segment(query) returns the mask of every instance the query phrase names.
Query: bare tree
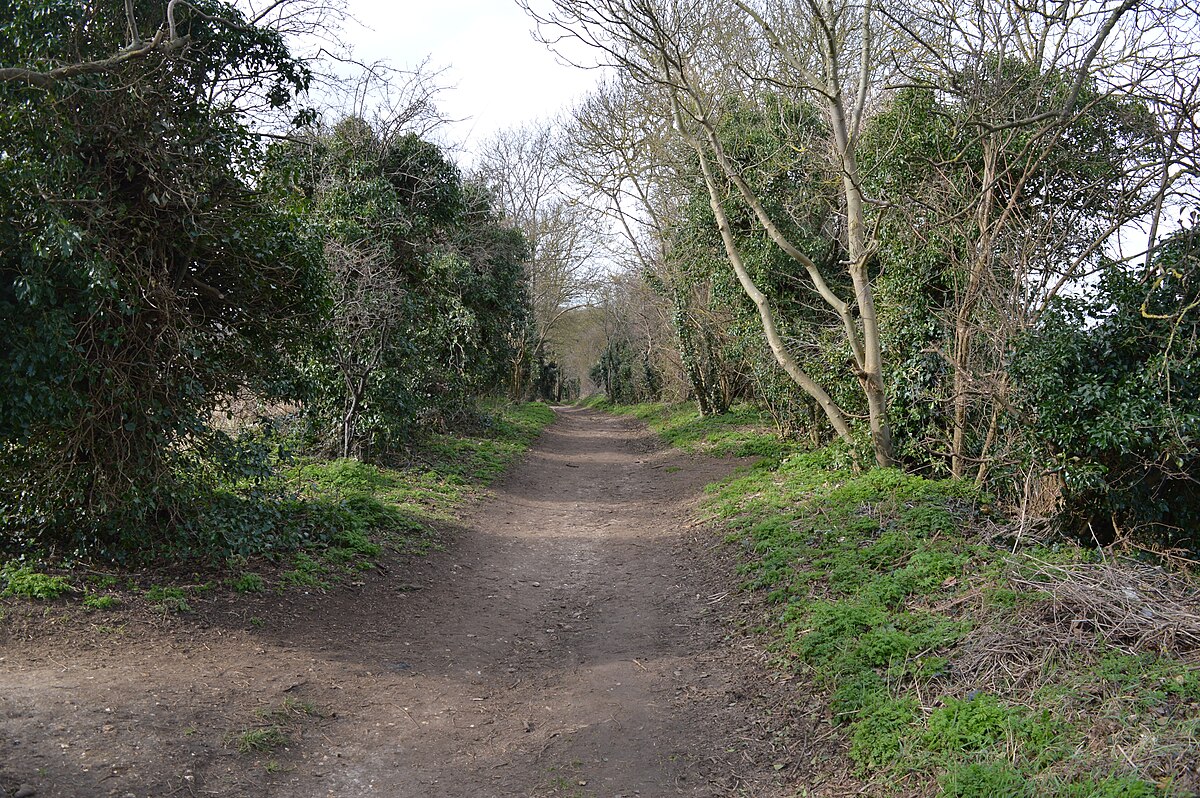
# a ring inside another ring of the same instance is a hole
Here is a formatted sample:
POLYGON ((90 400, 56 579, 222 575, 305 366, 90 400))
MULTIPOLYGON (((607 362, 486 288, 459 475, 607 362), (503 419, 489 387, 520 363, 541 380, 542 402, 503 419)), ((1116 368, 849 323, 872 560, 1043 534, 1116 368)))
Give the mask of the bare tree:
POLYGON ((484 146, 478 157, 478 176, 492 190, 509 221, 524 234, 530 249, 525 272, 533 314, 533 329, 530 336, 518 341, 510 379, 510 394, 515 398, 525 396, 529 389, 529 360, 544 356, 566 314, 587 304, 601 272, 599 237, 600 223, 590 208, 572 198, 566 191, 568 176, 559 153, 555 127, 547 122, 503 131, 484 146))
MULTIPOLYGON (((968 150, 979 153, 977 173, 969 186, 947 178, 937 199, 912 217, 959 226, 966 248, 953 254, 959 280, 950 314, 953 339, 945 350, 953 375, 948 452, 953 474, 984 479, 1007 403, 1004 357, 1014 334, 1034 323, 1055 296, 1078 287, 1117 245, 1141 238, 1147 245, 1133 256, 1150 260, 1170 213, 1189 207, 1196 199, 1197 11, 1189 4, 1156 4, 1141 0, 1107 0, 1097 3, 929 0, 900 5, 877 5, 871 0, 556 0, 548 13, 532 11, 548 44, 566 35, 593 47, 598 62, 610 66, 668 106, 676 134, 694 149, 730 264, 746 293, 759 309, 763 331, 780 366, 819 404, 839 436, 850 437, 850 417, 802 367, 782 334, 771 303, 744 266, 725 206, 732 196, 747 208, 773 242, 807 273, 812 288, 839 321, 852 354, 852 368, 865 396, 877 463, 893 462, 881 339, 871 269, 891 218, 911 209, 907 195, 869 197, 860 154, 873 114, 887 108, 902 87, 927 87, 969 132, 957 153, 946 152, 933 171, 960 172, 968 150), (837 281, 793 240, 720 136, 720 124, 731 97, 752 104, 771 94, 805 101, 821 109, 828 132, 826 181, 840 185, 836 239, 853 295, 840 295, 837 281), (1088 146, 1116 147, 1116 172, 1087 180, 1054 162, 1062 153, 1095 163, 1088 146), (1088 142, 1088 124, 1097 124, 1102 141, 1088 142)), ((916 223, 909 235, 929 232, 916 223)))
POLYGON ((667 395, 692 396, 703 415, 725 412, 742 383, 740 365, 721 356, 731 339, 729 312, 716 308, 710 277, 697 277, 688 266, 689 254, 676 245, 677 230, 683 223, 695 184, 691 150, 676 135, 669 115, 662 112, 669 104, 655 85, 641 85, 620 74, 595 91, 574 109, 566 132, 567 148, 573 155, 569 167, 573 181, 582 188, 584 197, 621 232, 613 242, 614 260, 625 265, 627 281, 636 279, 656 301, 644 303, 656 310, 656 323, 644 325, 654 338, 650 347, 667 395))
POLYGON ((597 49, 603 62, 664 93, 676 133, 695 150, 727 256, 739 282, 758 310, 764 335, 779 365, 821 408, 838 436, 848 441, 852 438, 850 419, 825 388, 804 370, 784 339, 770 302, 747 270, 724 208, 727 184, 748 208, 773 242, 802 268, 813 288, 841 322, 853 359, 853 370, 866 398, 875 458, 880 465, 891 465, 894 457, 887 411, 878 325, 868 267, 874 249, 856 153, 869 100, 880 86, 880 63, 874 54, 886 26, 872 7, 821 0, 800 4, 778 3, 759 6, 735 0, 556 0, 552 14, 533 13, 548 41, 554 34, 572 36, 597 49), (752 98, 762 89, 799 91, 824 110, 830 133, 828 168, 832 179, 841 182, 843 223, 840 235, 854 296, 848 300, 838 295, 816 261, 791 239, 725 148, 718 130, 722 109, 729 96, 752 98))
POLYGON ((340 455, 347 458, 361 454, 356 449, 359 439, 356 433, 370 381, 383 364, 385 356, 404 320, 405 293, 402 278, 385 248, 368 238, 347 243, 329 239, 325 244, 325 257, 329 268, 332 299, 332 358, 345 385, 344 404, 341 416, 340 455))

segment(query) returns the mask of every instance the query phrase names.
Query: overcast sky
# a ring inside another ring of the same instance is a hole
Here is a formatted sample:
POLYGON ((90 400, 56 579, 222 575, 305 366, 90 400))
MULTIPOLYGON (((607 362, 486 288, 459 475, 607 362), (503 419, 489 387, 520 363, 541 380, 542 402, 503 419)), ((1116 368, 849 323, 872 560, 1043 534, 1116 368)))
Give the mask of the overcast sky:
POLYGON ((397 68, 414 67, 428 57, 431 68, 447 68, 440 82, 451 87, 441 94, 439 105, 445 115, 462 120, 441 136, 447 143, 465 146, 467 152, 496 131, 530 120, 554 116, 591 88, 598 80, 598 72, 564 65, 529 33, 534 24, 514 0, 439 0, 420 2, 409 0, 348 0, 350 12, 371 29, 349 24, 344 34, 361 61, 386 60, 397 68))

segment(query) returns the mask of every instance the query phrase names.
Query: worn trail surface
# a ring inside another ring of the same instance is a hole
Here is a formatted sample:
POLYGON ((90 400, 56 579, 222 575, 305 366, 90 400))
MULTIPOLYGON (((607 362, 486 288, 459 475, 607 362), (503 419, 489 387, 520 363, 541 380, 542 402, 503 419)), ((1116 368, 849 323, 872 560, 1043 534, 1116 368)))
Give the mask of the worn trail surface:
POLYGON ((113 623, 108 616, 55 616, 0 631, 0 788, 28 784, 41 796, 470 796, 780 796, 766 723, 746 682, 755 665, 727 636, 725 582, 689 521, 702 486, 730 470, 732 464, 664 448, 635 421, 564 407, 531 452, 451 534, 447 549, 328 595, 216 600, 189 616, 113 623), (290 731, 287 748, 240 753, 235 747, 241 732, 272 723, 290 731))

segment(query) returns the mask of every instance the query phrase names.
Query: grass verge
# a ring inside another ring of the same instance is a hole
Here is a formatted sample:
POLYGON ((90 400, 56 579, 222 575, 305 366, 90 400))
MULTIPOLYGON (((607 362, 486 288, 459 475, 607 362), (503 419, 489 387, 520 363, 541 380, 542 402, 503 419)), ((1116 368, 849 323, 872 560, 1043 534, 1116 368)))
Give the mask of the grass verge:
POLYGON ((644 419, 669 442, 695 451, 762 455, 758 462, 710 489, 706 512, 741 550, 744 589, 762 594, 769 609, 760 628, 771 641, 780 668, 793 672, 824 699, 826 721, 840 731, 851 767, 872 795, 1047 796, 1067 798, 1200 795, 1196 753, 1200 740, 1200 623, 1194 583, 1186 576, 1058 541, 1013 543, 987 497, 965 482, 925 479, 888 468, 856 473, 835 449, 809 451, 766 439, 748 409, 730 418, 704 419, 684 408, 644 405, 614 409, 644 419))
POLYGON ((281 490, 254 503, 240 496, 236 507, 214 508, 219 522, 208 522, 214 534, 187 551, 174 554, 185 565, 170 567, 92 567, 79 561, 48 567, 33 557, 0 565, 0 595, 10 599, 41 602, 77 599, 89 612, 142 605, 174 615, 191 612, 195 601, 219 585, 238 595, 294 588, 311 591, 358 581, 364 571, 373 569, 386 551, 418 556, 439 545, 433 523, 455 519, 457 512, 517 459, 554 416, 545 404, 494 407, 484 423, 469 433, 430 434, 404 461, 391 466, 373 465, 347 459, 324 461, 309 459, 292 463, 277 474, 281 490))
POLYGON ((799 448, 795 443, 782 440, 775 432, 769 415, 749 404, 734 405, 727 414, 715 416, 701 416, 694 404, 672 404, 648 403, 629 405, 616 405, 601 397, 594 397, 583 403, 587 407, 635 417, 646 423, 665 441, 672 446, 691 452, 702 452, 720 456, 755 456, 777 459, 799 448))

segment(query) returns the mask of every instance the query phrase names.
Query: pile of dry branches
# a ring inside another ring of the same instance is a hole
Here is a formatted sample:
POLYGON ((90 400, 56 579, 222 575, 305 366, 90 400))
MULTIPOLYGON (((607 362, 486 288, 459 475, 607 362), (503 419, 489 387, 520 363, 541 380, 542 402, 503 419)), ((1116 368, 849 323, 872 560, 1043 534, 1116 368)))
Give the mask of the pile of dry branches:
POLYGON ((1049 563, 1024 554, 1012 578, 1014 585, 1046 595, 1057 628, 1074 636, 1089 633, 1128 653, 1154 651, 1184 656, 1200 654, 1200 594, 1186 576, 1125 558, 1110 558, 1101 562, 1061 564, 1049 563))

